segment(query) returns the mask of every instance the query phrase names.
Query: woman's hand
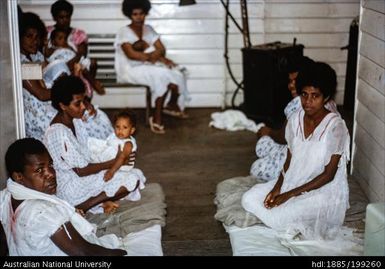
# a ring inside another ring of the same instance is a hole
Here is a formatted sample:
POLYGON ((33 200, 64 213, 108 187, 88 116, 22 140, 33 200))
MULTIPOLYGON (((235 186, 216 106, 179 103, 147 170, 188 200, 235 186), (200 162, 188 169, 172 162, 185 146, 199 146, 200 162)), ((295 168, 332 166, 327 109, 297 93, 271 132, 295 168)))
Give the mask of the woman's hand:
POLYGON ((265 207, 270 209, 274 207, 276 207, 284 203, 291 198, 292 198, 292 195, 291 195, 287 192, 276 196, 271 202, 267 204, 268 206, 265 205, 265 207))
POLYGON ((264 201, 264 206, 269 209, 273 207, 275 200, 279 195, 279 191, 278 189, 274 187, 267 195, 264 201))
POLYGON ((165 57, 163 57, 159 60, 162 62, 171 69, 171 68, 176 67, 176 64, 171 60, 165 57))
POLYGON ((105 182, 109 181, 114 176, 114 172, 110 170, 107 170, 104 175, 104 178, 103 178, 105 182))
POLYGON ((266 126, 262 127, 261 127, 257 133, 257 139, 259 139, 263 136, 270 136, 270 134, 271 128, 270 128, 266 126))
POLYGON ((79 208, 75 208, 75 211, 83 217, 85 217, 85 212, 83 210, 79 208))

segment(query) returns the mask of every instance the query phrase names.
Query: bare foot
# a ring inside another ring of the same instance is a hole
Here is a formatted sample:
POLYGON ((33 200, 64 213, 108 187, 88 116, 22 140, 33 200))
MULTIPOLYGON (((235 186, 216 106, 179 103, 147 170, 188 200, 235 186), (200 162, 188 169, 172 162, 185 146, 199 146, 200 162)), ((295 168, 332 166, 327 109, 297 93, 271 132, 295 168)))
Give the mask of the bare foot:
POLYGON ((83 210, 78 208, 75 208, 75 211, 82 216, 85 217, 85 214, 83 210))
POLYGON ((100 95, 104 95, 105 93, 105 89, 101 82, 98 80, 94 79, 92 82, 92 85, 96 92, 100 95))
POLYGON ((103 202, 102 206, 104 210, 104 213, 107 214, 111 214, 115 212, 118 207, 119 209, 119 204, 115 202, 111 201, 105 201, 107 202, 103 202))

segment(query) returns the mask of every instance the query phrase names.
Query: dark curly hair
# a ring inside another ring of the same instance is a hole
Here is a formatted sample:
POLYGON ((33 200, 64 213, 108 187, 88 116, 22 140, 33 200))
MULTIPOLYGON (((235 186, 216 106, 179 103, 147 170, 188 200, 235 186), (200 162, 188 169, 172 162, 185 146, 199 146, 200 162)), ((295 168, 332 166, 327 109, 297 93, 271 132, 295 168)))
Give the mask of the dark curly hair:
POLYGON ((126 118, 130 120, 132 126, 135 127, 136 127, 137 122, 136 113, 131 109, 127 108, 117 112, 114 116, 113 123, 115 124, 118 119, 121 118, 126 118))
POLYGON ((302 89, 307 86, 312 86, 319 89, 325 98, 330 97, 332 100, 336 92, 337 84, 337 78, 335 70, 327 64, 323 62, 316 62, 308 65, 306 69, 301 70, 298 75, 296 82, 296 88, 299 95, 302 93, 302 89))
POLYGON ((125 16, 129 18, 130 18, 132 13, 134 9, 142 9, 146 15, 147 15, 149 11, 151 8, 151 4, 149 0, 124 0, 122 4, 122 11, 125 16))
POLYGON ((59 104, 61 103, 68 106, 73 99, 73 95, 80 94, 85 94, 85 86, 83 82, 79 77, 72 75, 69 76, 63 76, 58 78, 54 83, 51 90, 51 99, 53 107, 60 112, 62 111, 59 104))
POLYGON ((73 5, 69 2, 65 0, 57 0, 56 2, 51 5, 51 14, 54 19, 61 11, 65 11, 69 13, 70 16, 72 16, 73 12, 73 5))
POLYGON ((25 13, 21 13, 19 19, 18 17, 19 25, 19 32, 20 40, 21 42, 21 37, 23 37, 26 33, 28 29, 36 29, 41 40, 46 36, 47 32, 45 24, 37 14, 30 12, 23 12, 25 13))
POLYGON ((288 72, 291 73, 296 72, 300 72, 301 69, 306 69, 306 66, 310 64, 313 64, 314 62, 312 59, 306 56, 290 55, 287 60, 287 64, 288 72))
POLYGON ((7 172, 10 178, 14 172, 24 172, 25 165, 28 163, 27 156, 32 155, 42 154, 48 152, 46 148, 42 142, 34 138, 23 138, 16 141, 9 146, 5 155, 5 160, 7 172))

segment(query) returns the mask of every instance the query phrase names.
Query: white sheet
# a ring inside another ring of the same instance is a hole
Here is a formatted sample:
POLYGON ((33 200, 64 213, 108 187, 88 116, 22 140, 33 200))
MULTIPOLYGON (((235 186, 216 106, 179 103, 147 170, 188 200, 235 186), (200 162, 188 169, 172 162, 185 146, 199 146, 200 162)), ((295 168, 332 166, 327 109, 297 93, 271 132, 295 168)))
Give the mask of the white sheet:
POLYGON ((256 225, 244 228, 240 228, 236 226, 228 226, 224 225, 225 229, 229 234, 233 252, 233 256, 359 256, 363 255, 363 240, 352 233, 352 229, 343 227, 340 237, 338 239, 331 241, 324 241, 302 240, 298 238, 293 239, 291 235, 287 234, 279 234, 273 230, 263 225, 256 225))
POLYGON ((163 256, 161 241, 161 225, 157 224, 138 232, 128 234, 123 240, 124 245, 127 252, 127 256, 163 256))

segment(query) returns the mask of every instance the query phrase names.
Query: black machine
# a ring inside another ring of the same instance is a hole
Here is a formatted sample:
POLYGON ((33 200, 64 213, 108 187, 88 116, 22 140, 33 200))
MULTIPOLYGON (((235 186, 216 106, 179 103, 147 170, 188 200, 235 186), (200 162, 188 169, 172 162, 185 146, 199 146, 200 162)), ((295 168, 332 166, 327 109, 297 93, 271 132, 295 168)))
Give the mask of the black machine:
POLYGON ((287 104, 292 98, 287 87, 288 81, 288 74, 287 65, 289 57, 299 57, 303 55, 304 45, 295 45, 295 39, 293 44, 277 42, 264 44, 250 47, 246 47, 242 49, 243 57, 244 101, 242 109, 247 116, 257 122, 264 122, 273 127, 280 127, 286 118, 283 111, 287 104))

